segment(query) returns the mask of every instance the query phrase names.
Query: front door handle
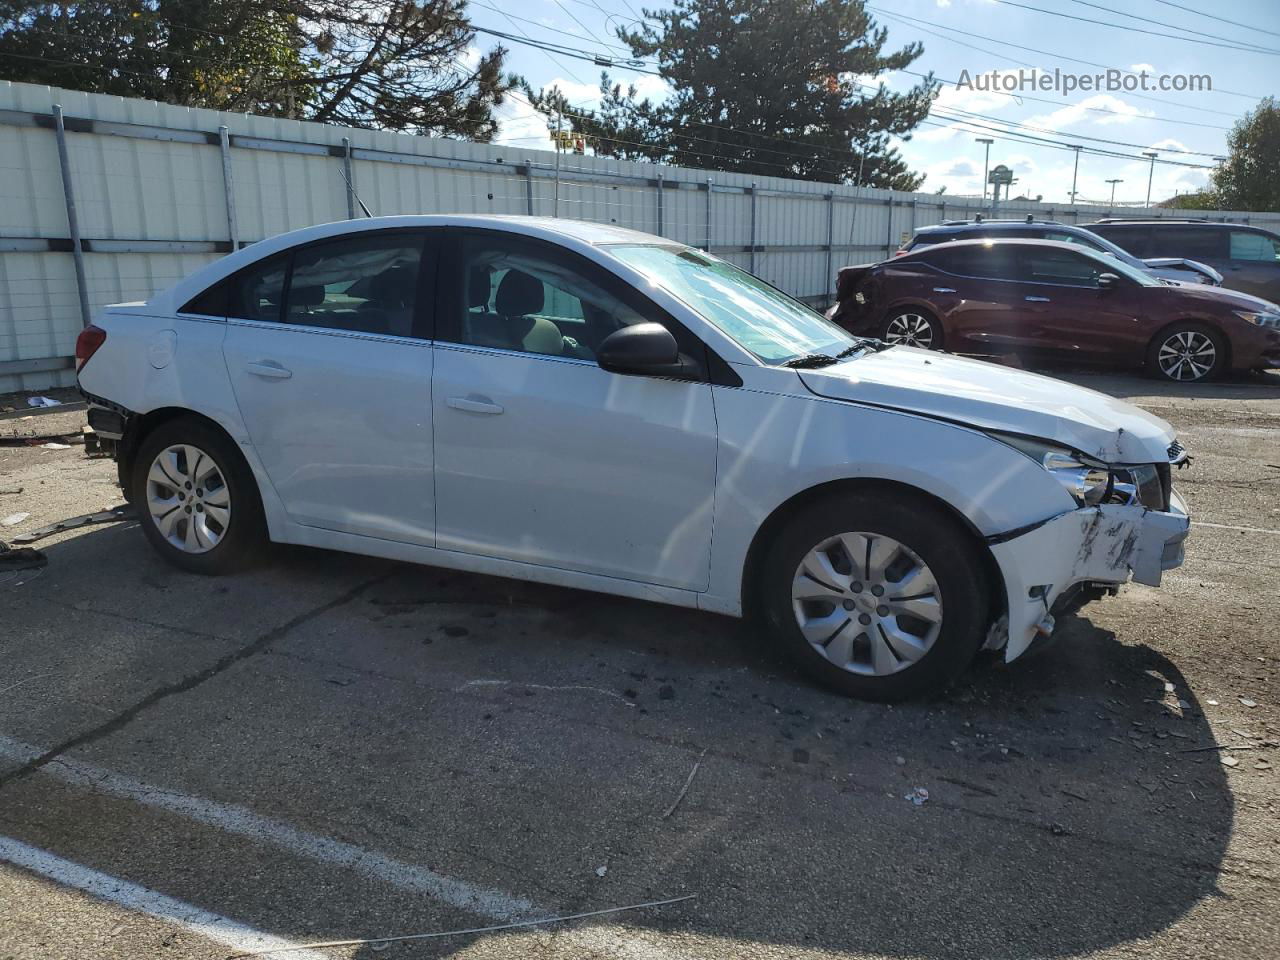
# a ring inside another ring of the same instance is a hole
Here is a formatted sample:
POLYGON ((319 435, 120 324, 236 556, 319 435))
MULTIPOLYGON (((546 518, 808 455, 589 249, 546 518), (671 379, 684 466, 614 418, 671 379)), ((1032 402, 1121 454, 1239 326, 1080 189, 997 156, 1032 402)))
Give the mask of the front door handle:
POLYGON ((264 378, 285 379, 291 378, 292 372, 274 361, 262 360, 263 361, 250 362, 246 363, 246 370, 250 373, 264 378))
POLYGON ((489 415, 497 415, 504 412, 504 407, 484 397, 472 396, 470 397, 449 397, 446 402, 449 407, 465 412, 489 415))
POLYGON ((944 287, 935 287, 932 292, 939 293, 948 294, 956 292, 954 288, 944 287))
POLYGON ((1023 299, 1028 302, 1039 302, 1046 303, 1051 302, 1049 297, 1035 296, 1027 296, 1023 299))

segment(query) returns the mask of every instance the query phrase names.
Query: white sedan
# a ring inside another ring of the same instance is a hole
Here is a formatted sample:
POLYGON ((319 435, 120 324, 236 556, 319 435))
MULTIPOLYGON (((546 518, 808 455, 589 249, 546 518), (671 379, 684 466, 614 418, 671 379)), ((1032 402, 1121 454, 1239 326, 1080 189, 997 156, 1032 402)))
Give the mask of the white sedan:
POLYGON ((155 550, 186 570, 214 574, 240 568, 274 540, 637 597, 752 619, 817 679, 852 696, 892 701, 936 687, 957 676, 984 645, 1012 659, 1052 632, 1054 616, 1133 579, 1153 585, 1180 560, 1189 520, 1169 476, 1183 455, 1169 425, 1125 403, 1062 382, 978 362, 853 337, 797 301, 713 255, 658 237, 580 221, 480 216, 402 216, 322 224, 256 243, 204 268, 146 302, 109 306, 77 343, 78 382, 91 403, 90 423, 116 447, 120 479, 155 550))

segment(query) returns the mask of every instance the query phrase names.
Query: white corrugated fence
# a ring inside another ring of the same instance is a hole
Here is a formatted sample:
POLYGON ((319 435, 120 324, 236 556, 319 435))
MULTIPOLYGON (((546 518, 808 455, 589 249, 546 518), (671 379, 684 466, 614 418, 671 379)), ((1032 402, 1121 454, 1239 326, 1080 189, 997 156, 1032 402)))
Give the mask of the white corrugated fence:
MULTIPOLYGON (((796 296, 820 303, 830 296, 835 268, 889 255, 915 227, 981 212, 980 201, 578 156, 560 156, 546 152, 234 114, 8 82, 0 84, 0 392, 71 384, 74 341, 84 322, 69 205, 59 153, 58 109, 84 274, 83 293, 90 314, 106 303, 143 299, 234 247, 299 227, 361 215, 346 180, 375 215, 452 212, 554 215, 623 225, 713 250, 796 296)), ((1110 212, 1107 208, 1013 202, 1001 203, 1001 213, 1086 223, 1110 212)), ((1211 217, 1280 226, 1280 214, 1225 212, 1211 217)), ((1177 215, 1160 209, 1125 214, 1177 215)))

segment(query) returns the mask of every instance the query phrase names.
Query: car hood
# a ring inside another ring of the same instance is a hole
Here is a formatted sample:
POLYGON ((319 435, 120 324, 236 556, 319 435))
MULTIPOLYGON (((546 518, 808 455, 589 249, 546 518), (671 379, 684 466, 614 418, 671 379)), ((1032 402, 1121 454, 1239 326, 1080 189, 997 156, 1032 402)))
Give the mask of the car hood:
POLYGON ((1280 312, 1280 308, 1274 303, 1263 298, 1222 287, 1200 284, 1180 284, 1176 287, 1165 287, 1175 291, 1177 296, 1206 301, 1211 305, 1233 309, 1255 311, 1280 312))
POLYGON ((1047 440, 1111 464, 1165 462, 1175 433, 1168 423, 1130 404, 1104 394, 1054 379, 977 360, 972 360, 908 347, 896 346, 827 367, 797 371, 806 387, 818 396, 906 411, 984 429, 1007 432, 1047 440))

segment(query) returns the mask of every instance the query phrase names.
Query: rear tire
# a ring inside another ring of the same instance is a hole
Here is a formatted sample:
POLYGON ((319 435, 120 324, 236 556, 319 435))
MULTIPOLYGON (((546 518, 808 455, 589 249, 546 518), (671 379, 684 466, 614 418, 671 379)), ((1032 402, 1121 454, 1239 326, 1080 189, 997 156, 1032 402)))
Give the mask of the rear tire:
POLYGON ((881 339, 887 343, 918 347, 922 349, 939 350, 943 348, 944 337, 941 323, 929 312, 921 308, 909 307, 893 311, 886 317, 881 332, 881 339))
POLYGON ((1221 333, 1207 325, 1191 322, 1180 322, 1164 329, 1149 344, 1146 359, 1146 371, 1153 377, 1170 382, 1189 383, 1202 382, 1216 378, 1225 370, 1227 362, 1227 344, 1221 333))
POLYGON ((259 492, 251 471, 233 442, 219 430, 195 417, 184 416, 161 424, 141 440, 133 464, 131 499, 147 539, 164 559, 183 570, 208 575, 220 575, 243 569, 259 558, 267 541, 266 528, 259 492))
POLYGON ((895 702, 943 688, 966 669, 982 644, 989 624, 989 585, 977 543, 955 518, 933 504, 901 494, 857 492, 826 497, 800 509, 767 549, 755 587, 762 624, 807 674, 839 693, 865 700, 895 702))

